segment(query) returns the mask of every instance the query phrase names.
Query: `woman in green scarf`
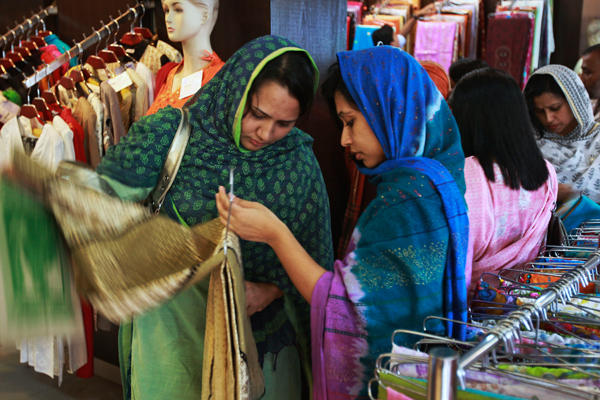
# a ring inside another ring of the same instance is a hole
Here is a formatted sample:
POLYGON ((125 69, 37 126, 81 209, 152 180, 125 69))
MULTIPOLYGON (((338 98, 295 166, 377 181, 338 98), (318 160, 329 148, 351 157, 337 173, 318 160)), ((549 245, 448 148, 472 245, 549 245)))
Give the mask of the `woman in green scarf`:
MULTIPOLYGON (((235 167, 235 194, 265 204, 287 224, 315 260, 322 265, 331 265, 333 260, 328 199, 320 169, 311 148, 312 138, 293 126, 310 105, 318 82, 318 70, 307 52, 282 37, 267 36, 250 41, 234 54, 214 78, 188 102, 191 134, 179 171, 162 207, 162 213, 189 226, 208 221, 218 216, 213 192, 228 181, 229 168, 235 167)), ((207 279, 175 296, 166 303, 121 326, 119 340, 120 365, 125 399, 195 399, 200 397, 201 387, 207 284, 207 279)), ((265 244, 242 242, 242 258, 246 283, 246 297, 254 335, 265 377, 266 391, 264 398, 300 398, 302 375, 310 376, 308 355, 309 323, 308 306, 294 288, 273 251, 265 244)), ((165 158, 180 121, 180 111, 168 107, 153 115, 143 118, 133 125, 125 138, 108 152, 96 170, 122 199, 137 201, 144 199, 156 185, 165 158)))

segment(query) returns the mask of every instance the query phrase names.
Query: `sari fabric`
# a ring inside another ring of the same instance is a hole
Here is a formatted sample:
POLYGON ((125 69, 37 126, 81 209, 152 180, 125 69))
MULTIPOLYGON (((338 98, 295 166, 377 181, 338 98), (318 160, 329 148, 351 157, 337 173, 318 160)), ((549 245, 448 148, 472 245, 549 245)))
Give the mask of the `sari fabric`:
MULTIPOLYGON (((170 217, 188 225, 206 222, 218 216, 214 194, 219 186, 228 183, 229 167, 235 167, 235 193, 241 197, 266 204, 287 225, 313 258, 322 265, 331 265, 333 257, 328 199, 320 169, 311 148, 312 138, 295 127, 284 139, 252 153, 240 147, 241 121, 245 108, 247 94, 254 79, 268 61, 288 51, 306 52, 284 38, 268 36, 250 41, 234 54, 223 67, 188 103, 192 133, 176 178, 165 200, 162 211, 170 217)), ((120 344, 121 365, 125 392, 133 390, 135 398, 199 398, 207 286, 207 279, 179 294, 169 302, 137 318, 121 329, 120 344)), ((265 244, 242 241, 241 246, 245 280, 275 283, 286 295, 250 318, 261 362, 267 353, 277 354, 286 347, 297 345, 308 351, 308 307, 291 283, 274 252, 265 244)), ((121 193, 130 192, 129 188, 145 189, 146 194, 155 186, 169 147, 180 120, 180 111, 168 106, 154 114, 141 118, 118 145, 110 148, 97 170, 121 193)), ((277 369, 283 371, 286 367, 278 362, 277 369)))
MULTIPOLYGON (((466 286, 464 278, 468 244, 468 222, 463 194, 465 190, 463 171, 464 158, 457 126, 445 101, 420 64, 405 52, 389 46, 381 46, 370 49, 337 53, 343 78, 350 93, 381 144, 387 159, 374 169, 358 166, 377 186, 377 195, 360 216, 345 258, 336 262, 333 271, 324 274, 313 291, 311 308, 313 353, 314 398, 366 398, 367 381, 372 375, 377 355, 389 351, 392 332, 399 328, 421 331, 423 319, 429 315, 442 315, 462 321, 466 320, 466 286)), ((464 337, 464 329, 450 324, 438 327, 440 331, 459 338, 464 337)), ((396 335, 400 343, 411 344, 417 339, 408 335, 396 335)))
POLYGON ((596 202, 600 202, 600 159, 598 155, 600 151, 600 124, 595 121, 591 103, 587 92, 581 80, 576 73, 564 66, 558 65, 548 65, 537 70, 533 75, 546 74, 553 77, 563 92, 570 108, 577 122, 577 127, 571 132, 564 136, 545 131, 542 136, 537 142, 543 155, 555 168, 559 183, 569 184, 596 202))
POLYGON ((558 184, 555 171, 551 164, 546 162, 549 175, 547 181, 536 190, 529 191, 522 188, 515 190, 506 185, 499 166, 494 164, 495 181, 491 182, 487 178, 484 171, 476 157, 468 157, 465 162, 465 178, 467 186, 465 197, 469 211, 470 230, 469 234, 473 247, 472 275, 469 286, 469 293, 476 291, 480 276, 485 272, 494 273, 500 270, 523 264, 534 259, 545 244, 547 230, 551 215, 556 203, 558 184))

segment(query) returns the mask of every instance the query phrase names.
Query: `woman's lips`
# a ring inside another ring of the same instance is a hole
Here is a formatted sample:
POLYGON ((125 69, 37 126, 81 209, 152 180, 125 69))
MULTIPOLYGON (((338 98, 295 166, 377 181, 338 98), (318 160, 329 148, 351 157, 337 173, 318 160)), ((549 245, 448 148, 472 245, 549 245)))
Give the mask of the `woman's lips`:
POLYGON ((251 144, 255 147, 262 147, 265 145, 261 142, 259 142, 253 139, 249 139, 251 138, 248 139, 251 144))

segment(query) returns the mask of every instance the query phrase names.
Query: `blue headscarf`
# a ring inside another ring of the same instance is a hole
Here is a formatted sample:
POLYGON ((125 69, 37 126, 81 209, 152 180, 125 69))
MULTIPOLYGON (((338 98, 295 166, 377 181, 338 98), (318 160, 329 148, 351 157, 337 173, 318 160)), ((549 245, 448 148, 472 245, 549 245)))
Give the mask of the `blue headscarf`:
MULTIPOLYGON (((376 183, 380 176, 399 168, 409 168, 427 177, 433 184, 441 199, 450 235, 443 283, 444 293, 444 313, 447 318, 463 321, 467 319, 465 268, 467 261, 468 218, 464 195, 465 187, 463 170, 464 160, 458 127, 446 102, 421 65, 406 52, 392 46, 380 46, 358 51, 350 51, 337 53, 343 79, 352 97, 379 141, 387 159, 375 168, 358 167, 361 172, 371 176, 376 183)), ((448 323, 446 327, 448 335, 464 339, 465 325, 448 323)))

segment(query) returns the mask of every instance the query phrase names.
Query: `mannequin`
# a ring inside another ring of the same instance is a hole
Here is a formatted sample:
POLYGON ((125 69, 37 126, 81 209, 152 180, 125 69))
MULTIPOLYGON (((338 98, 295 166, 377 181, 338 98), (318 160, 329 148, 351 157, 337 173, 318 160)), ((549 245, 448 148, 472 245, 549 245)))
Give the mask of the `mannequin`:
POLYGON ((213 51, 210 40, 210 36, 215 25, 218 15, 219 0, 162 0, 162 5, 165 16, 165 22, 169 39, 174 42, 181 42, 184 60, 180 63, 169 63, 164 65, 157 74, 157 96, 146 115, 149 115, 168 105, 178 108, 182 107, 192 94, 209 81, 224 64, 218 56, 213 51), (202 70, 202 75, 193 75, 202 70))

